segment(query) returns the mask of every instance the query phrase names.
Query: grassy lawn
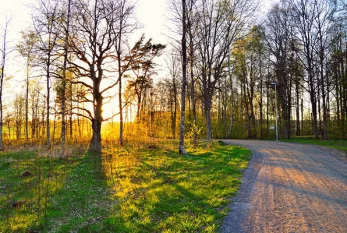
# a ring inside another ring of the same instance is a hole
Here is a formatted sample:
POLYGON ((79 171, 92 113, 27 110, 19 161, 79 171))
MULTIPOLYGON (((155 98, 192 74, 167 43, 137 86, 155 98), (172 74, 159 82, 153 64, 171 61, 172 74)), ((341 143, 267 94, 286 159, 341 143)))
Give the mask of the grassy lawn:
POLYGON ((280 141, 288 142, 292 142, 304 144, 310 144, 324 146, 339 150, 345 151, 347 154, 347 141, 345 140, 330 140, 326 141, 322 140, 317 140, 310 138, 303 137, 301 138, 297 137, 299 138, 288 139, 290 140, 282 140, 280 141))
POLYGON ((0 165, 0 232, 165 232, 217 232, 225 214, 227 213, 231 195, 235 194, 239 187, 242 170, 246 168, 250 157, 250 152, 246 149, 236 146, 214 145, 211 150, 206 150, 203 146, 194 150, 188 150, 188 156, 181 156, 173 151, 174 147, 156 143, 154 146, 143 145, 140 149, 130 149, 108 148, 101 158, 89 154, 73 156, 68 159, 51 158, 39 152, 26 151, 1 154, 0 165))

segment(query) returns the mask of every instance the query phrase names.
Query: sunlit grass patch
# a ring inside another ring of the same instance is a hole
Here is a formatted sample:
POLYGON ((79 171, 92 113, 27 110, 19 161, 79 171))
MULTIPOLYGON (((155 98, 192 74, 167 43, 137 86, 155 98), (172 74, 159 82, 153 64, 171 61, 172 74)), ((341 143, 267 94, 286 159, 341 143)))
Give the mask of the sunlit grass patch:
POLYGON ((200 145, 198 149, 189 150, 186 156, 179 155, 175 150, 176 146, 170 141, 164 143, 153 141, 140 147, 128 147, 124 148, 110 147, 100 156, 94 156, 89 154, 63 159, 41 156, 37 153, 32 152, 8 153, 1 157, 0 168, 1 193, 0 232, 25 232, 29 231, 52 232, 216 232, 227 210, 231 195, 235 193, 239 187, 242 170, 246 168, 251 153, 244 148, 219 145, 214 144, 212 149, 206 149, 204 145, 200 145), (31 175, 21 179, 22 171, 30 171, 31 175), (18 207, 11 206, 18 201, 18 207))
MULTIPOLYGON (((114 184, 118 190, 115 195, 120 200, 120 204, 115 209, 115 213, 110 215, 105 221, 111 230, 125 232, 215 232, 227 210, 231 195, 235 193, 239 187, 242 170, 246 168, 250 157, 250 152, 240 147, 214 146, 213 150, 207 150, 202 148, 189 151, 188 155, 182 156, 171 150, 160 149, 154 150, 140 150, 133 153, 134 158, 129 159, 138 161, 127 167, 120 157, 116 160, 104 160, 104 167, 120 168, 128 173, 120 176, 113 176, 108 184, 114 184), (125 189, 128 193, 123 195, 125 189)), ((110 168, 106 176, 110 177, 110 168)), ((111 173, 116 174, 116 169, 111 173)))
POLYGON ((72 169, 78 165, 78 162, 66 164, 64 161, 40 156, 38 151, 22 151, 14 153, 8 153, 1 156, 0 165, 0 178, 1 182, 0 197, 0 232, 11 232, 16 231, 21 232, 25 232, 29 229, 37 227, 47 214, 51 201, 53 195, 65 185, 64 183, 67 175, 72 169))

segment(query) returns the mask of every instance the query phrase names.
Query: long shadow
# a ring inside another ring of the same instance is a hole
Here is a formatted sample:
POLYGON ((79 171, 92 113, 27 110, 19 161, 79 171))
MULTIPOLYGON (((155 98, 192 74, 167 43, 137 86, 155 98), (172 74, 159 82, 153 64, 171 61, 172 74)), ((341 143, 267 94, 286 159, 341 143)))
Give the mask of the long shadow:
MULTIPOLYGON (((61 180, 57 181, 60 183, 55 191, 48 194, 48 199, 47 208, 43 216, 39 222, 34 223, 27 229, 23 229, 23 232, 37 231, 42 232, 69 232, 73 231, 86 232, 102 232, 97 226, 109 212, 111 208, 108 189, 106 182, 105 174, 103 170, 101 154, 96 154, 87 153, 80 157, 65 159, 56 159, 57 166, 61 166, 60 169, 64 169, 73 166, 71 170, 63 171, 65 173, 61 180)), ((53 171, 56 167, 52 167, 53 171)), ((47 180, 49 183, 49 176, 47 180)))
MULTIPOLYGON (((205 176, 206 168, 209 168, 208 173, 219 173, 218 169, 214 168, 229 162, 226 158, 215 160, 226 152, 218 148, 213 155, 207 152, 196 155, 190 155, 186 157, 172 156, 175 152, 168 150, 166 155, 161 155, 161 159, 171 159, 170 163, 155 163, 156 156, 133 158, 139 161, 132 161, 128 154, 124 154, 123 160, 117 161, 118 167, 114 167, 106 161, 116 162, 120 155, 100 154, 86 154, 82 157, 65 160, 55 159, 52 170, 61 171, 64 175, 53 177, 44 176, 44 181, 49 183, 51 188, 57 182, 54 192, 49 190, 47 208, 45 213, 39 222, 33 222, 29 227, 19 229, 19 232, 36 231, 45 232, 49 231, 58 232, 78 231, 83 232, 148 232, 156 228, 158 223, 165 221, 169 222, 173 215, 187 215, 189 220, 194 220, 204 214, 221 218, 220 209, 208 201, 206 195, 202 192, 196 192, 184 186, 184 182, 191 178, 205 176), (120 185, 117 181, 128 179, 133 185, 133 189, 126 193, 126 197, 122 198, 114 195, 120 185), (122 216, 123 203, 135 206, 138 210, 130 212, 129 216, 122 216), (158 202, 151 203, 147 202, 148 192, 154 193, 158 202), (136 211, 144 212, 149 208, 148 220, 144 221, 136 211), (144 187, 139 184, 148 183, 149 185, 144 187), (187 170, 181 175, 182 167, 187 170), (157 182, 150 182, 154 178, 157 182), (172 196, 170 191, 176 192, 172 196), (152 172, 153 176, 146 174, 152 172), (152 204, 148 208, 147 204, 152 204)), ((226 171, 233 175, 241 175, 240 169, 231 167, 226 171)), ((189 222, 185 227, 186 231, 193 231, 189 222)), ((206 179, 204 185, 211 188, 209 184, 210 180, 206 179)), ((238 186, 240 182, 236 181, 231 185, 238 186)), ((200 230, 204 227, 194 222, 200 230)), ((247 161, 245 157, 238 160, 247 161)), ((172 224, 186 224, 176 222, 172 224)), ((217 218, 212 221, 219 221, 217 218)))
MULTIPOLYGON (((179 163, 172 166, 178 168, 174 169, 170 168, 170 172, 157 170, 156 168, 148 163, 144 162, 143 165, 148 169, 152 170, 156 170, 156 177, 161 178, 177 191, 180 193, 176 195, 186 198, 188 198, 187 202, 179 203, 182 201, 179 199, 171 199, 169 194, 167 194, 163 189, 163 192, 156 195, 162 198, 154 205, 153 212, 156 213, 160 213, 164 209, 166 214, 161 214, 161 216, 156 216, 160 218, 160 221, 164 221, 173 215, 178 214, 184 212, 188 212, 192 215, 204 214, 202 212, 207 212, 210 214, 216 214, 217 210, 205 200, 208 198, 204 195, 197 195, 192 192, 179 183, 186 180, 186 178, 174 178, 169 174, 172 173, 176 174, 180 171, 179 167, 179 163), (202 205, 205 208, 202 211, 202 205), (174 209, 171 208, 175 205, 174 209)), ((201 167, 203 166, 195 166, 195 168, 189 171, 190 174, 195 173, 194 175, 203 175, 201 167)), ((150 189, 153 189, 166 184, 165 183, 154 185, 150 189)))
MULTIPOLYGON (((175 196, 179 196, 183 199, 189 197, 189 200, 194 200, 209 209, 213 208, 204 201, 205 196, 198 196, 196 195, 179 184, 185 178, 173 178, 169 173, 176 173, 179 169, 179 162, 169 167, 163 168, 159 168, 150 164, 149 162, 141 161, 144 171, 154 171, 154 177, 148 177, 159 180, 161 181, 150 185, 144 190, 139 189, 133 190, 132 196, 133 194, 135 198, 148 195, 142 192, 153 191, 157 200, 151 207, 151 212, 155 214, 151 218, 149 224, 140 224, 141 220, 139 220, 138 226, 129 227, 126 223, 130 219, 126 219, 121 216, 116 219, 113 223, 118 225, 120 232, 150 232, 150 229, 160 222, 166 220, 175 214, 186 212, 188 207, 193 215, 197 210, 187 203, 180 203, 182 199, 176 199, 171 197, 170 191, 175 192, 175 196), (163 190, 166 186, 170 186, 170 190, 163 190), (175 169, 172 167, 178 167, 175 169), (174 190, 171 190, 173 186, 174 190), (140 225, 141 229, 138 228, 140 225)), ((201 169, 196 167, 189 172, 196 173, 201 173, 201 169)), ((142 182, 147 183, 151 183, 151 180, 144 179, 142 182)), ((141 217, 134 213, 133 219, 141 217)), ((146 200, 142 198, 141 202, 146 202, 146 200)), ((136 203, 140 205, 145 205, 145 203, 136 203)))
MULTIPOLYGON (((162 155, 161 159, 166 159, 171 161, 167 163, 156 163, 154 156, 140 158, 140 166, 141 173, 147 173, 152 175, 144 176, 140 176, 136 174, 129 176, 129 182, 137 183, 134 188, 127 196, 125 200, 120 200, 122 208, 135 209, 126 216, 121 214, 117 216, 110 217, 110 227, 117 226, 118 232, 149 232, 154 229, 162 230, 159 225, 164 222, 171 224, 184 224, 184 221, 180 222, 171 222, 173 216, 188 216, 191 222, 203 215, 215 216, 210 221, 220 221, 222 217, 221 210, 221 206, 217 207, 209 201, 206 195, 198 190, 193 191, 185 186, 185 182, 189 182, 194 186, 194 178, 206 176, 206 168, 209 168, 208 174, 219 171, 215 169, 217 163, 225 165, 227 161, 214 161, 215 157, 221 156, 225 151, 217 149, 214 154, 214 158, 209 152, 196 155, 170 157, 177 152, 168 150, 166 155, 162 155), (133 225, 129 225, 129 219, 133 219, 133 225), (148 199, 155 198, 154 202, 148 199)), ((230 168, 228 171, 230 175, 241 175, 241 171, 236 168, 230 168)), ((194 231, 189 224, 183 227, 185 231, 194 231)), ((198 229, 202 229, 207 226, 197 224, 198 229)), ((229 185, 239 186, 239 181, 229 185)), ((205 185, 208 187, 210 181, 207 179, 205 185)), ((247 158, 241 158, 240 160, 247 161, 247 158)))

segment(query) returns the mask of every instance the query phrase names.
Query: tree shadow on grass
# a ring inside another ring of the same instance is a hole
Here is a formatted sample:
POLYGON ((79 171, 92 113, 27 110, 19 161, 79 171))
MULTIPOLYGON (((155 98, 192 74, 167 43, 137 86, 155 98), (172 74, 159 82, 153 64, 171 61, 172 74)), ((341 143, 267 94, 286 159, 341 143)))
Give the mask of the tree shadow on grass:
MULTIPOLYGON (((85 232, 102 232, 104 227, 102 222, 112 206, 108 188, 105 180, 105 174, 102 169, 102 161, 101 156, 97 155, 87 154, 82 157, 76 158, 71 158, 68 160, 58 160, 60 168, 56 167, 60 171, 65 172, 65 176, 56 182, 60 183, 54 192, 49 192, 48 197, 47 207, 39 222, 35 222, 25 231, 56 232, 70 232, 74 231, 85 232)), ((51 181, 48 176, 46 183, 51 181)), ((53 183, 49 185, 55 185, 53 183)))
POLYGON ((187 231, 192 232, 206 231, 215 232, 219 225, 230 200, 229 197, 236 192, 237 188, 240 184, 239 179, 241 172, 239 167, 240 161, 247 162, 248 160, 246 155, 245 158, 239 158, 231 151, 227 151, 222 148, 217 148, 213 153, 207 152, 191 154, 188 156, 179 156, 176 152, 157 150, 154 155, 143 156, 138 158, 140 160, 138 166, 135 166, 138 171, 127 177, 128 182, 132 184, 132 190, 128 190, 129 192, 121 198, 120 205, 116 207, 117 214, 109 216, 107 220, 110 229, 117 230, 121 232, 146 232, 170 230, 175 232, 180 231, 187 231), (238 161, 231 161, 234 159, 238 161))
MULTIPOLYGON (((241 149, 221 146, 216 148, 213 152, 197 151, 186 156, 180 156, 174 151, 157 148, 152 150, 130 151, 125 150, 97 155, 88 154, 70 161, 56 160, 57 164, 51 169, 59 171, 64 174, 57 179, 50 177, 45 178, 52 187, 57 184, 54 191, 50 190, 45 217, 42 217, 38 224, 34 221, 30 226, 19 230, 23 232, 28 230, 46 232, 161 232, 165 230, 197 232, 201 231, 216 232, 230 200, 230 195, 234 194, 240 184, 241 168, 248 160, 249 156, 240 156, 241 149)), ((242 150, 241 154, 248 154, 242 150)))

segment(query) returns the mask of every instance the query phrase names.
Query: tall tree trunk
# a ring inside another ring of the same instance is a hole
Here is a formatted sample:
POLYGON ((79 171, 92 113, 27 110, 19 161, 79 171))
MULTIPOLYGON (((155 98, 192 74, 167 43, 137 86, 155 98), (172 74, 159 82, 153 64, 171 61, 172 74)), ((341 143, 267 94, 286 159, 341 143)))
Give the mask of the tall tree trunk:
POLYGON ((317 116, 317 104, 315 95, 312 91, 310 94, 310 98, 312 107, 312 121, 314 137, 315 139, 319 139, 318 125, 317 116))
POLYGON ((233 110, 234 112, 233 105, 234 98, 233 93, 233 82, 231 72, 231 55, 229 51, 228 62, 228 73, 230 85, 230 119, 229 132, 229 136, 230 140, 232 138, 233 126, 233 110))
MULTIPOLYGON (((46 100, 46 113, 47 111, 46 118, 46 143, 49 148, 50 146, 50 112, 49 114, 50 110, 50 72, 49 68, 47 70, 46 76, 47 74, 47 82, 46 89, 47 93, 46 100)), ((50 66, 50 64, 48 61, 47 66, 47 67, 51 67, 50 66)), ((50 59, 50 58, 51 57, 47 58, 50 59)))
MULTIPOLYGON (((121 55, 119 50, 118 55, 118 70, 119 79, 118 83, 119 87, 119 92, 118 97, 119 105, 120 123, 119 121, 120 126, 119 131, 119 143, 122 147, 123 145, 123 112, 122 89, 122 77, 121 62, 120 57, 121 55)), ((119 40, 119 43, 121 43, 121 40, 119 40)))
POLYGON ((195 95, 195 85, 194 74, 193 70, 194 64, 193 37, 191 30, 191 21, 190 24, 189 30, 190 36, 190 40, 189 44, 190 48, 190 69, 191 87, 191 106, 193 117, 193 147, 196 148, 197 144, 197 120, 196 112, 195 95))
POLYGON ((25 106, 25 139, 27 144, 29 136, 28 130, 28 128, 29 116, 28 118, 29 108, 28 110, 29 106, 29 61, 30 55, 28 55, 27 58, 26 79, 26 84, 25 82, 26 87, 25 106))
POLYGON ((303 103, 303 99, 301 99, 301 128, 303 131, 304 127, 304 110, 303 103))
POLYGON ((317 98, 318 114, 318 127, 319 135, 321 135, 323 139, 323 132, 322 128, 323 130, 322 123, 323 123, 322 120, 322 107, 323 107, 321 103, 321 90, 320 77, 317 85, 317 98))
POLYGON ((209 148, 212 140, 211 117, 211 100, 209 95, 207 96, 205 96, 205 102, 204 100, 205 109, 205 113, 206 127, 207 145, 209 148))
POLYGON ((260 77, 261 81, 260 82, 260 102, 259 107, 260 109, 259 108, 260 114, 260 139, 263 140, 263 81, 262 77, 260 77))
POLYGON ((65 155, 66 132, 66 122, 65 118, 66 106, 66 94, 67 66, 68 53, 69 35, 70 18, 71 6, 71 0, 68 0, 67 18, 66 25, 65 35, 64 48, 64 54, 63 71, 62 84, 61 105, 61 111, 62 109, 61 116, 62 120, 61 133, 61 156, 64 157, 65 155))
POLYGON ((324 66, 323 62, 324 60, 324 56, 322 53, 321 57, 320 68, 321 88, 322 98, 323 116, 323 140, 328 140, 328 133, 327 118, 327 114, 326 97, 325 83, 324 70, 324 66))
POLYGON ((92 121, 92 138, 89 149, 91 152, 98 153, 96 154, 101 153, 101 128, 103 119, 102 116, 102 112, 103 98, 100 93, 100 82, 98 78, 94 77, 94 91, 93 96, 94 102, 93 100, 94 106, 93 105, 94 111, 94 118, 92 121))
POLYGON ((185 99, 186 95, 187 71, 187 55, 186 34, 186 30, 187 32, 186 25, 186 0, 182 0, 182 38, 181 42, 182 50, 182 79, 181 100, 181 110, 180 131, 179 153, 180 154, 186 154, 186 152, 184 146, 185 117, 185 99))
MULTIPOLYGON (((312 109, 312 124, 314 136, 315 139, 319 139, 319 134, 317 122, 317 99, 315 90, 313 73, 312 60, 309 58, 307 58, 308 64, 308 72, 309 80, 308 85, 309 83, 309 90, 310 98, 312 109)), ((307 51, 310 51, 310 49, 307 49, 307 51)))
MULTIPOLYGON (((300 99, 299 86, 299 82, 297 79, 295 82, 296 98, 296 136, 300 136, 300 99)), ((297 76, 296 78, 298 78, 297 76)))
POLYGON ((176 80, 174 77, 173 82, 173 106, 174 104, 173 108, 172 123, 172 131, 173 139, 176 139, 176 129, 177 113, 177 93, 176 80))
MULTIPOLYGON (((101 67, 100 61, 96 59, 96 50, 94 50, 92 56, 92 60, 93 62, 91 68, 91 74, 93 82, 93 109, 94 117, 92 120, 92 137, 89 148, 89 151, 96 154, 100 154, 102 149, 101 146, 101 127, 103 119, 102 118, 102 112, 103 98, 100 92, 100 83, 103 76, 102 72, 101 67), (97 71, 95 69, 94 63, 96 63, 96 67, 97 71), (98 77, 97 75, 98 72, 98 77)), ((95 1, 94 8, 94 22, 92 43, 94 48, 98 47, 97 46, 97 23, 98 25, 97 16, 97 11, 98 1, 95 1)), ((121 101, 120 104, 121 106, 121 101)))
MULTIPOLYGON (((123 146, 123 126, 124 128, 123 119, 123 107, 122 92, 123 90, 122 83, 123 74, 122 65, 121 61, 122 62, 121 58, 122 54, 122 47, 121 49, 122 44, 123 24, 123 19, 121 19, 119 23, 120 28, 118 34, 117 48, 117 52, 118 72, 118 89, 119 93, 118 94, 119 110, 119 114, 120 120, 119 125, 120 123, 119 130, 119 142, 120 146, 123 146)), ((136 113, 139 114, 139 113, 140 112, 136 113)))
POLYGON ((3 135, 2 137, 3 131, 3 101, 2 97, 3 92, 4 74, 6 61, 7 49, 6 47, 7 43, 7 35, 8 27, 10 20, 9 20, 5 23, 5 27, 3 31, 3 42, 1 50, 2 54, 1 55, 2 60, 1 61, 1 68, 0 73, 1 71, 0 82, 0 150, 3 150, 3 135))

